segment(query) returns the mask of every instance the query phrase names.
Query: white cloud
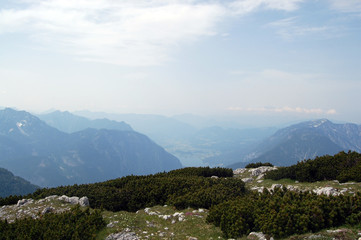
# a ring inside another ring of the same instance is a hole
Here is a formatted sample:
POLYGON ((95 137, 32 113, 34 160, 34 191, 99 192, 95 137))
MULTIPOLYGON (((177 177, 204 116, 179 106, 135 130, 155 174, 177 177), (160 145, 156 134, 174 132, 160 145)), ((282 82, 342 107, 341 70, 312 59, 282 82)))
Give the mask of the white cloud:
POLYGON ((245 14, 254 11, 259 8, 272 9, 276 10, 293 11, 299 8, 299 4, 303 2, 305 0, 238 0, 231 3, 230 6, 236 13, 241 14, 245 14))
POLYGON ((360 13, 361 11, 361 1, 359 0, 329 0, 332 8, 343 12, 353 12, 360 13))
POLYGON ((255 108, 233 107, 229 107, 228 109, 229 111, 248 112, 267 113, 267 112, 272 113, 290 113, 311 114, 326 114, 331 115, 336 114, 336 110, 332 109, 326 110, 318 108, 309 108, 293 107, 286 106, 282 107, 263 107, 255 108))
POLYGON ((312 35, 322 36, 327 38, 331 36, 337 36, 339 35, 334 33, 336 33, 336 29, 332 27, 328 26, 303 26, 298 24, 297 21, 297 17, 290 17, 292 18, 287 18, 272 22, 266 25, 269 27, 275 28, 276 29, 276 33, 286 40, 291 40, 297 37, 312 35))
POLYGON ((120 1, 108 0, 21 0, 23 8, 0 9, 0 34, 18 32, 26 34, 33 42, 40 43, 45 47, 72 55, 84 61, 92 61, 109 63, 121 65, 139 66, 157 65, 169 60, 172 52, 184 43, 194 42, 204 37, 213 36, 218 33, 218 23, 230 15, 247 13, 261 9, 274 9, 286 11, 291 11, 297 9, 302 0, 240 0, 226 3, 222 1, 170 0, 124 0, 120 1))
POLYGON ((84 60, 105 62, 123 65, 153 65, 161 63, 169 58, 169 51, 184 42, 192 42, 201 37, 214 35, 216 25, 225 10, 219 5, 210 3, 204 4, 195 4, 190 1, 118 1, 105 0, 101 1, 89 0, 81 0, 65 1, 55 0, 45 1, 32 1, 28 7, 21 10, 8 9, 0 11, 0 33, 17 31, 29 34, 31 38, 44 44, 48 44, 52 47, 75 55, 84 60))

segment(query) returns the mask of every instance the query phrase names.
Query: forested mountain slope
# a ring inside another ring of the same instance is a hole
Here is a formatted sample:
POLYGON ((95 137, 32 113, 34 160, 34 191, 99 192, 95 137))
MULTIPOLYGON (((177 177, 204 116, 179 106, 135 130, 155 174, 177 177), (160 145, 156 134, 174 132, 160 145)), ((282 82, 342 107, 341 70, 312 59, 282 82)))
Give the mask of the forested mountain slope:
POLYGON ((70 134, 58 130, 48 125, 36 117, 24 111, 17 111, 10 109, 0 110, 0 166, 5 168, 22 177, 40 186, 54 186, 101 181, 132 174, 148 174, 180 168, 182 166, 179 160, 152 141, 146 136, 133 131, 108 130, 104 129, 99 130, 90 128, 70 134))
MULTIPOLYGON (((301 160, 313 158, 327 154, 332 155, 342 151, 354 151, 361 152, 361 126, 359 125, 349 123, 343 124, 337 124, 325 119, 319 119, 321 120, 309 121, 300 123, 279 130, 273 135, 265 140, 252 151, 248 155, 248 159, 252 162, 269 162, 278 166, 288 166, 296 163, 301 160)), ((229 166, 235 169, 248 164, 240 162, 229 166)))

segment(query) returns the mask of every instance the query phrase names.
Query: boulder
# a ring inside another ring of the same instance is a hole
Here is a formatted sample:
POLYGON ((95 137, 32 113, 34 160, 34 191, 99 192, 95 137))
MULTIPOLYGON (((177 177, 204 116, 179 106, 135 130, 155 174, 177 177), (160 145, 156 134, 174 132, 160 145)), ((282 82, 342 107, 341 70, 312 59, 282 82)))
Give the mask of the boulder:
POLYGON ((297 191, 298 189, 297 185, 296 187, 292 185, 287 185, 287 187, 286 188, 290 191, 297 191))
POLYGON ((115 226, 114 224, 116 224, 120 222, 118 221, 113 221, 115 222, 111 222, 108 224, 107 225, 108 228, 111 228, 115 226))
POLYGON ((276 187, 277 188, 281 188, 282 190, 283 186, 282 184, 272 184, 271 188, 268 190, 270 190, 274 191, 276 187))
POLYGON ((50 200, 48 201, 53 200, 59 197, 56 195, 52 195, 47 197, 46 196, 45 200, 50 200))
POLYGON ((107 240, 138 240, 140 239, 136 234, 135 232, 130 232, 126 230, 119 233, 110 234, 106 239, 107 240))
POLYGON ((312 191, 318 195, 324 194, 328 196, 339 196, 341 193, 336 189, 332 187, 322 187, 315 189, 312 191))
POLYGON ((251 178, 244 178, 240 179, 245 183, 248 183, 253 181, 255 179, 251 178))
POLYGON ((70 197, 69 196, 68 203, 72 204, 76 205, 74 204, 79 204, 79 197, 78 197, 72 196, 74 197, 70 197))
POLYGON ((262 187, 252 187, 251 190, 258 191, 260 193, 262 193, 264 189, 263 185, 262 187))
POLYGON ((89 206, 89 201, 87 197, 85 196, 79 199, 80 198, 75 196, 71 197, 67 197, 66 195, 62 195, 61 197, 58 197, 58 200, 61 201, 75 205, 78 204, 81 206, 89 206))
POLYGON ((42 215, 53 212, 54 210, 54 208, 50 207, 46 207, 46 209, 45 207, 41 213, 42 215))
POLYGON ((89 206, 89 199, 85 196, 79 199, 79 205, 81 206, 85 206, 83 207, 89 206))
POLYGON ((245 173, 244 172, 248 169, 244 168, 239 168, 233 171, 234 175, 245 173))
POLYGON ((158 217, 163 219, 166 220, 170 219, 171 217, 171 215, 159 215, 158 217))
POLYGON ((252 176, 256 177, 269 171, 276 170, 277 168, 278 167, 262 166, 257 168, 251 169, 250 168, 251 176, 252 176))
MULTIPOLYGON (((261 232, 252 232, 248 235, 247 239, 263 240, 267 240, 266 235, 261 232)), ((273 240, 273 237, 271 237, 270 240, 273 240)))
POLYGON ((18 200, 17 205, 19 207, 26 204, 26 202, 27 204, 29 200, 27 199, 20 199, 22 200, 18 200))

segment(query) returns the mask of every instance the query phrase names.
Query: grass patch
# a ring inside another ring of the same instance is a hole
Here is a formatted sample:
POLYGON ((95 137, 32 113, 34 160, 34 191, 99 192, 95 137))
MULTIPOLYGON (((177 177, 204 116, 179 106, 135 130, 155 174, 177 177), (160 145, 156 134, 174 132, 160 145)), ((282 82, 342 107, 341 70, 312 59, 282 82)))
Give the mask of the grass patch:
POLYGON ((107 223, 113 223, 111 227, 104 229, 98 234, 97 239, 105 239, 109 234, 121 232, 127 228, 134 232, 142 239, 186 239, 189 237, 195 237, 199 239, 223 239, 221 230, 206 222, 206 218, 208 211, 204 209, 204 212, 189 208, 181 211, 177 210, 173 207, 169 206, 157 206, 150 208, 147 214, 144 210, 140 210, 136 213, 124 212, 103 212, 103 217, 107 223), (179 218, 173 216, 176 212, 181 213, 184 217, 184 221, 179 221, 179 218), (170 219, 162 219, 163 215, 171 215, 170 219), (150 215, 149 212, 157 213, 154 215, 150 215))

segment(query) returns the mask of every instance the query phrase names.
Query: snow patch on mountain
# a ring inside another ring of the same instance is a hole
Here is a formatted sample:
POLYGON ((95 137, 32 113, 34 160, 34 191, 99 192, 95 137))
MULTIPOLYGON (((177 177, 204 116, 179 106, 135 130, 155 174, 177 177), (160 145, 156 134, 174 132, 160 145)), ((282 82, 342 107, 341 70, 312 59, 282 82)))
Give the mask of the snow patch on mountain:
POLYGON ((16 125, 18 129, 23 135, 28 136, 30 135, 24 131, 23 127, 26 126, 27 122, 26 120, 22 120, 21 122, 17 122, 16 125))

